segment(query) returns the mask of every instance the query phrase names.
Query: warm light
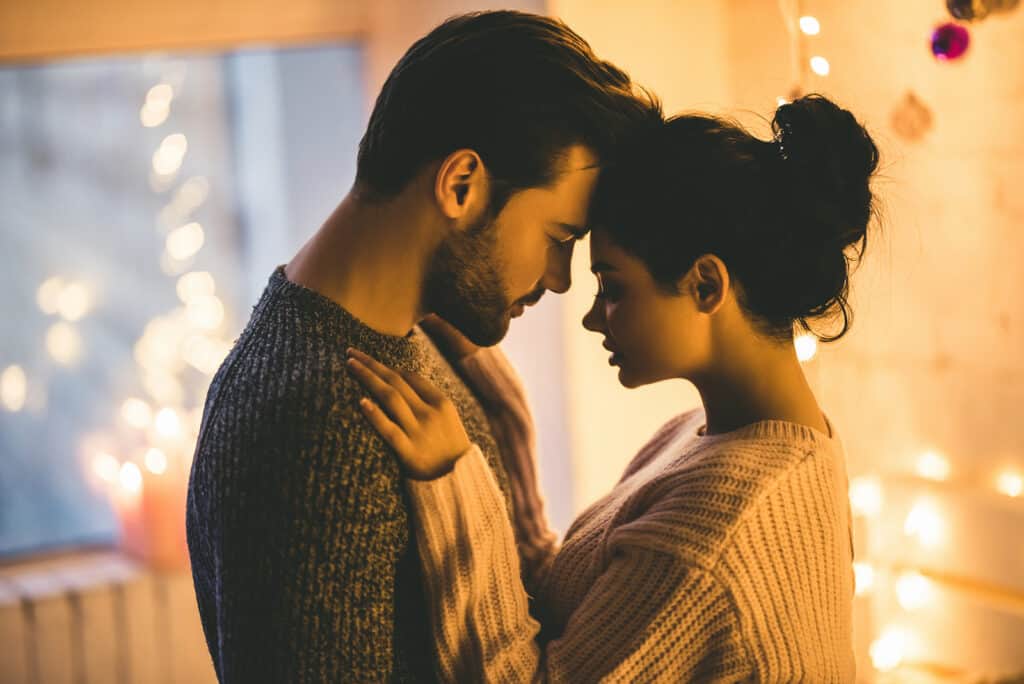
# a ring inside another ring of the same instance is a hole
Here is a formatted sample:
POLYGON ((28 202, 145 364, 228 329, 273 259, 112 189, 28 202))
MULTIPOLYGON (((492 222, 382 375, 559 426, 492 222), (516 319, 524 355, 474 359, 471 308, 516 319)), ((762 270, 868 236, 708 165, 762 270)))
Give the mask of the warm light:
POLYGON ((230 343, 225 342, 200 335, 196 335, 185 340, 183 347, 183 358, 187 363, 201 372, 208 375, 213 375, 219 367, 230 351, 231 347, 230 343))
POLYGON ((811 58, 810 63, 811 68, 814 73, 820 76, 827 76, 830 72, 830 64, 826 58, 819 56, 815 56, 811 58))
POLYGON ((906 517, 904 525, 904 533, 908 536, 916 537, 922 545, 931 547, 939 544, 942 538, 943 525, 941 516, 933 503, 925 498, 916 502, 906 517))
POLYGON ((814 16, 804 16, 799 19, 799 25, 802 32, 807 35, 818 35, 820 32, 820 23, 814 16))
POLYGON ((906 630, 900 627, 889 627, 882 633, 878 639, 871 644, 869 651, 872 663, 877 670, 885 672, 892 670, 900 665, 905 655, 908 646, 909 638, 906 630))
POLYGON ((174 230, 166 237, 166 249, 171 258, 180 261, 190 258, 202 248, 205 240, 205 236, 202 226, 198 223, 193 222, 180 227, 174 230))
POLYGON ((183 400, 185 392, 181 384, 172 374, 157 370, 142 374, 141 381, 144 389, 157 401, 163 403, 178 404, 183 400))
POLYGON ((151 128, 159 126, 165 122, 169 116, 170 110, 169 106, 158 104, 150 104, 148 102, 141 107, 139 115, 140 121, 144 127, 151 128))
POLYGON ((163 437, 172 438, 179 436, 181 431, 180 419, 176 411, 170 408, 164 408, 157 413, 154 421, 154 425, 158 434, 163 437))
POLYGON ((153 418, 151 406, 143 400, 138 398, 129 398, 123 402, 121 409, 121 415, 123 420, 131 427, 138 429, 146 429, 151 423, 153 418))
POLYGON ((168 83, 161 83, 152 87, 148 92, 146 98, 146 104, 153 106, 165 106, 169 105, 174 96, 173 88, 168 83))
POLYGON ((199 206, 207 199, 209 192, 209 182, 204 176, 194 176, 185 181, 181 186, 177 192, 174 201, 175 205, 179 208, 186 211, 190 211, 199 206))
POLYGON ((776 99, 777 107, 781 107, 785 105, 791 103, 789 102, 791 101, 784 97, 780 96, 779 95, 776 99))
POLYGON ((158 174, 164 176, 176 173, 180 167, 187 151, 187 139, 183 134, 177 133, 168 136, 163 140, 159 148, 154 152, 152 160, 153 170, 158 174))
POLYGON ((119 481, 123 489, 132 493, 137 493, 141 490, 142 484, 142 472, 135 463, 127 462, 121 465, 119 473, 119 481))
POLYGON ((896 584, 896 590, 898 601, 903 608, 908 611, 915 611, 930 602, 934 596, 934 588, 931 580, 917 572, 906 572, 901 575, 896 584))
POLYGON ((18 412, 24 407, 27 393, 27 378, 23 369, 17 365, 13 365, 6 368, 0 376, 0 401, 7 410, 13 412, 18 412))
POLYGON ((204 271, 187 273, 181 276, 177 281, 176 290, 181 301, 187 304, 194 298, 205 296, 213 296, 215 289, 215 282, 211 274, 204 271))
POLYGON ((167 468, 167 458, 163 451, 157 448, 150 448, 146 453, 144 459, 145 465, 148 470, 154 474, 163 474, 167 468))
POLYGON ((113 456, 106 452, 99 452, 92 458, 92 470, 99 479, 105 482, 111 483, 117 478, 120 467, 118 460, 113 456))
POLYGON ((868 593, 874 588, 875 572, 873 566, 867 563, 861 562, 855 562, 853 566, 855 577, 855 595, 860 596, 868 593))
POLYGON ((71 283, 62 289, 58 297, 57 306, 57 310, 63 318, 69 321, 76 321, 82 318, 88 312, 91 307, 91 298, 89 292, 83 284, 79 283, 71 283))
POLYGON ((883 498, 881 486, 877 478, 869 476, 863 476, 852 479, 849 488, 849 495, 852 512, 856 515, 871 517, 878 515, 881 510, 883 498))
POLYGON ((807 333, 803 333, 795 337, 794 344, 799 362, 806 362, 810 360, 815 356, 817 349, 817 339, 814 335, 807 333))
POLYGON ((189 321, 194 326, 207 330, 214 330, 220 326, 224 319, 224 306, 217 296, 209 295, 194 297, 187 303, 186 314, 189 321))
POLYGON ((38 305, 43 312, 47 314, 57 314, 60 295, 64 287, 63 279, 57 276, 48 279, 41 284, 37 291, 37 301, 38 305))
POLYGON ((916 472, 922 477, 933 480, 940 481, 948 480, 950 474, 951 468, 949 461, 945 457, 938 453, 933 451, 927 451, 918 458, 916 466, 916 472))
POLYGON ((59 322, 52 325, 49 329, 46 336, 46 348, 55 361, 64 365, 70 365, 79 359, 81 354, 81 339, 76 329, 67 323, 59 322))
POLYGON ((1012 471, 1004 471, 997 476, 997 490, 1001 493, 1007 496, 1014 497, 1020 496, 1024 491, 1024 478, 1020 473, 1012 471))

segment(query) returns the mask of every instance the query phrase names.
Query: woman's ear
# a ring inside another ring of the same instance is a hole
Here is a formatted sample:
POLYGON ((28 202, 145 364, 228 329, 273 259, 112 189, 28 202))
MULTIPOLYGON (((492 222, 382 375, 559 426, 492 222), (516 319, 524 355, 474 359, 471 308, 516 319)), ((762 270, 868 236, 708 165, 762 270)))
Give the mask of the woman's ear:
POLYGON ((728 294, 731 285, 729 272, 723 261, 718 257, 712 254, 706 254, 697 258, 690 270, 684 278, 700 312, 707 314, 713 314, 722 306, 728 294))
POLYGON ((476 152, 470 149, 459 149, 447 156, 441 163, 436 175, 434 190, 435 200, 442 214, 449 219, 458 220, 478 215, 486 206, 488 195, 487 175, 482 160, 476 152))

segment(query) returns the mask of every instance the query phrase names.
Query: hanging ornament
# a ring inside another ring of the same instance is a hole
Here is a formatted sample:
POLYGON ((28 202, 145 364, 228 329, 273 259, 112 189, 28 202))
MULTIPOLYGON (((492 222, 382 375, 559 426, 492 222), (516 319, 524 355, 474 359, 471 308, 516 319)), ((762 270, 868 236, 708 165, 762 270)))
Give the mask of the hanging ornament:
POLYGON ((950 61, 960 59, 967 50, 970 42, 969 31, 964 27, 954 23, 946 23, 936 28, 932 35, 931 42, 931 49, 934 56, 940 61, 950 61))
POLYGON ((986 18, 990 14, 996 14, 1010 11, 1016 8, 1021 0, 946 0, 947 10, 956 19, 964 21, 979 21, 986 18))
POLYGON ((913 91, 908 91, 894 109, 891 115, 891 125, 899 137, 909 142, 917 142, 923 139, 933 125, 933 115, 929 107, 913 91))

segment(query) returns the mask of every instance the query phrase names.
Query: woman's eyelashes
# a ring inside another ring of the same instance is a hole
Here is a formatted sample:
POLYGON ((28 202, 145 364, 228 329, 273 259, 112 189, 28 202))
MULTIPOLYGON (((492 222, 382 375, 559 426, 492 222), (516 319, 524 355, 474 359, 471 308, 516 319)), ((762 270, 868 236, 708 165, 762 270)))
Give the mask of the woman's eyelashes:
POLYGON ((610 283, 599 274, 597 274, 597 278, 598 290, 594 297, 597 299, 607 301, 614 301, 619 295, 619 289, 612 283, 610 283))

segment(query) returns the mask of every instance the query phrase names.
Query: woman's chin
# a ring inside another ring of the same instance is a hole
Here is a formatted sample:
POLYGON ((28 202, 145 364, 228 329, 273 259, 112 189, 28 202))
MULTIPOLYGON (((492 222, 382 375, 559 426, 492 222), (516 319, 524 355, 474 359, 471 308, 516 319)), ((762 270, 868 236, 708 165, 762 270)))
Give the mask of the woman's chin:
POLYGON ((637 382, 635 377, 630 374, 629 369, 619 364, 617 377, 622 386, 628 389, 632 389, 644 384, 640 382, 637 382))

